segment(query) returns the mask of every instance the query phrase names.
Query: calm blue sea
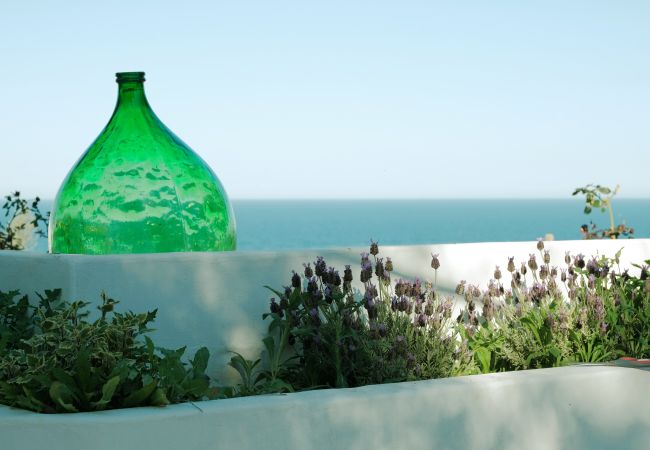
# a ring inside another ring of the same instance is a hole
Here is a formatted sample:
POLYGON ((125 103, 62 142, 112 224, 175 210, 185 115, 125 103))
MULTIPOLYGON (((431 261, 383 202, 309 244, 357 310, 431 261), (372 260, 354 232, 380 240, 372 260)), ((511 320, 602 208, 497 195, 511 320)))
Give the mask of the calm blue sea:
MULTIPOLYGON (((557 200, 535 200, 234 200, 233 205, 236 218, 239 250, 269 250, 358 246, 366 246, 371 238, 385 245, 393 245, 498 241, 530 241, 551 232, 556 239, 580 239, 579 226, 592 220, 601 227, 608 226, 608 215, 597 211, 588 216, 583 214, 583 202, 577 199, 557 200)), ((635 237, 650 237, 650 199, 616 199, 614 205, 616 222, 624 222, 635 228, 635 237)), ((35 250, 46 251, 47 245, 43 240, 35 250)), ((43 209, 47 210, 52 202, 44 202, 43 209)))

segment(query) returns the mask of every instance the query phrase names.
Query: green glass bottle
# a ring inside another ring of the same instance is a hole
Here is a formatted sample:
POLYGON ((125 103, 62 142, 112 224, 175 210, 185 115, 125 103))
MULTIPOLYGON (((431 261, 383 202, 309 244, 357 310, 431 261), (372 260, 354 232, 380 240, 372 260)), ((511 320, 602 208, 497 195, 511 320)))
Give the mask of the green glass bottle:
POLYGON ((222 185, 207 164, 157 118, 146 100, 143 85, 145 79, 143 72, 116 73, 119 90, 116 108, 108 124, 67 175, 55 199, 49 225, 49 249, 51 253, 108 254, 234 250, 236 246, 235 222, 232 209, 222 185))

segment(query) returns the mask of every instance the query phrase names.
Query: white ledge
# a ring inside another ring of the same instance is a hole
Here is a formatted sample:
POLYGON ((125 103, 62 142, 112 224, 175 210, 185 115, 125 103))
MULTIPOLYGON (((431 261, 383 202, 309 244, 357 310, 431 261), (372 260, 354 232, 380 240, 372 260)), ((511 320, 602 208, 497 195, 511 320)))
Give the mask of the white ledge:
POLYGON ((243 450, 366 449, 370 450, 395 449, 646 449, 650 440, 650 410, 647 406, 647 393, 650 389, 650 373, 637 369, 600 366, 575 366, 555 369, 545 369, 363 387, 354 389, 324 390, 282 395, 271 395, 175 405, 163 408, 148 407, 90 413, 44 415, 0 406, 0 449, 5 450, 46 448, 50 450, 82 450, 137 449, 176 450, 234 449, 243 450))

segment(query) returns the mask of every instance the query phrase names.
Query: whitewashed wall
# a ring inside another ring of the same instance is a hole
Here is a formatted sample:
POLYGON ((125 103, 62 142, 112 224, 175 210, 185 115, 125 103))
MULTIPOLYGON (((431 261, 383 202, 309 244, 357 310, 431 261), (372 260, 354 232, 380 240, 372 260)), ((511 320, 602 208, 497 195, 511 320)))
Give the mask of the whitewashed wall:
POLYGON ((435 449, 518 450, 556 449, 579 450, 646 450, 650 441, 650 410, 647 406, 647 393, 650 389, 650 373, 637 369, 596 366, 579 366, 369 386, 351 389, 322 390, 283 395, 271 395, 175 405, 163 408, 137 408, 89 413, 44 415, 0 406, 0 450, 154 450, 201 450, 226 449, 249 450, 431 450, 435 449))
MULTIPOLYGON (((233 381, 234 372, 225 366, 230 357, 229 351, 237 351, 252 358, 260 354, 261 338, 268 325, 260 319, 268 309, 268 301, 272 294, 262 286, 267 285, 279 288, 290 282, 291 270, 302 271, 302 263, 323 255, 328 264, 342 270, 345 263, 353 266, 355 279, 359 276, 359 254, 367 248, 341 248, 337 249, 272 252, 182 253, 96 256, 39 254, 35 253, 0 251, 0 290, 20 289, 24 293, 32 295, 45 289, 62 288, 66 298, 73 300, 81 299, 98 302, 101 291, 120 301, 119 309, 138 311, 158 309, 154 338, 158 345, 172 348, 187 345, 189 354, 205 344, 211 351, 210 374, 223 382, 233 381)), ((509 276, 505 269, 508 256, 515 256, 517 261, 527 260, 529 254, 537 252, 535 242, 517 242, 380 247, 380 256, 391 256, 396 270, 394 276, 416 277, 433 282, 433 272, 430 267, 431 253, 439 253, 441 264, 438 275, 438 286, 451 292, 460 279, 484 285, 492 275, 495 264, 500 264, 505 277, 509 276)), ((562 265, 565 252, 612 256, 623 247, 621 262, 624 267, 650 258, 650 239, 614 241, 563 241, 547 242, 545 247, 551 251, 553 264, 562 265)))
MULTIPOLYGON (((38 449, 67 450, 154 449, 160 450, 251 449, 436 449, 646 449, 650 440, 650 414, 645 393, 650 389, 650 372, 635 369, 601 366, 580 366, 322 391, 221 400, 156 408, 139 408, 91 413, 44 415, 0 406, 0 450, 38 449)), ((363 248, 269 253, 248 252, 226 253, 198 253, 108 256, 52 255, 0 251, 0 290, 18 289, 28 294, 60 286, 68 299, 97 300, 102 289, 122 302, 120 307, 137 311, 159 308, 156 336, 159 345, 195 348, 207 344, 213 355, 210 371, 226 383, 231 375, 223 371, 231 349, 255 358, 265 327, 260 315, 267 310, 269 294, 262 285, 280 286, 289 282, 290 271, 321 254, 333 266, 353 265, 357 278, 359 255, 363 248)), ((521 261, 536 251, 534 242, 392 247, 381 248, 381 254, 392 257, 399 276, 433 280, 429 254, 440 253, 439 287, 452 291, 459 279, 482 284, 491 277, 495 263, 504 266, 509 255, 521 261)), ((560 264, 566 250, 588 254, 613 255, 623 246, 622 267, 650 258, 650 240, 559 242, 545 243, 553 256, 552 264, 560 264)))

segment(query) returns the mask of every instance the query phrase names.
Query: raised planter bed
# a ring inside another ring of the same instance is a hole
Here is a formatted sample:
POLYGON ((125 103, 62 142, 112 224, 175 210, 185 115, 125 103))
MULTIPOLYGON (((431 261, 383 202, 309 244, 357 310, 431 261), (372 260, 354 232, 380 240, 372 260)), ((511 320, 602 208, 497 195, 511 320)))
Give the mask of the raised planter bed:
POLYGON ((324 390, 282 395, 271 395, 175 405, 163 408, 138 408, 91 413, 46 415, 0 407, 0 448, 4 450, 45 448, 56 450, 154 449, 158 450, 249 449, 412 449, 646 449, 650 440, 650 411, 645 393, 650 389, 650 373, 637 369, 597 366, 575 366, 562 368, 535 370, 363 387, 354 389, 324 390))
MULTIPOLYGON (((147 408, 67 415, 41 415, 0 406, 0 449, 41 448, 240 448, 648 448, 650 415, 643 394, 650 386, 650 374, 640 370, 615 367, 590 366, 508 373, 346 389, 224 400, 171 406, 163 409, 147 408)), ((234 381, 233 371, 225 369, 232 349, 254 359, 260 352, 261 339, 267 325, 260 317, 268 308, 268 293, 262 285, 280 286, 287 283, 292 270, 322 254, 330 266, 357 265, 362 248, 287 252, 188 253, 112 256, 49 255, 19 252, 0 252, 0 290, 18 289, 29 294, 51 288, 62 288, 67 299, 97 300, 102 290, 121 301, 121 308, 137 311, 159 308, 155 337, 157 344, 167 347, 188 346, 188 353, 206 344, 212 353, 209 373, 225 384, 234 381)), ((534 250, 534 242, 382 247, 382 254, 393 258, 399 276, 433 279, 428 268, 432 252, 441 254, 438 286, 450 292, 460 279, 481 284, 490 278, 495 264, 503 264, 511 255, 522 261, 534 250)), ((574 253, 614 255, 623 246, 622 266, 649 258, 650 239, 615 241, 565 241, 545 243, 558 266, 567 250, 574 253)))

